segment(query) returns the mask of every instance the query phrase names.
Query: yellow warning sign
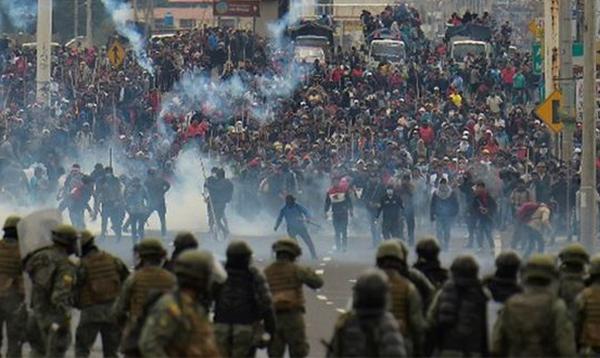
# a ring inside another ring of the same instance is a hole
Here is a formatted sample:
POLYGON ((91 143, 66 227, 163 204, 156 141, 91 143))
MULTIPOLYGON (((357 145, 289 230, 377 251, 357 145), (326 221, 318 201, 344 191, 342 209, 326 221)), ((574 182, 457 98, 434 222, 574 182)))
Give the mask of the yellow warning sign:
POLYGON ((109 48, 107 54, 109 60, 113 67, 121 67, 123 64, 125 57, 125 51, 123 47, 118 41, 114 41, 109 48))
POLYGON ((528 24, 528 29, 531 34, 536 38, 539 40, 543 37, 543 29, 535 19, 531 20, 528 24))
POLYGON ((559 111, 560 109, 561 93, 558 91, 554 91, 551 95, 547 97, 545 101, 539 106, 535 109, 535 113, 547 126, 551 130, 555 133, 559 133, 563 129, 563 124, 561 123, 559 111))

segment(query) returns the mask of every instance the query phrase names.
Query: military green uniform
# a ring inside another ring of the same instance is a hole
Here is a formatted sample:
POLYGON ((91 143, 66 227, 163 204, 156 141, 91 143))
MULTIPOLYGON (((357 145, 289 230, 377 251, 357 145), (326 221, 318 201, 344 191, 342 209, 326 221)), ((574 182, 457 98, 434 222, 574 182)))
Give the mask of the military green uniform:
POLYGON ((123 338, 122 343, 124 343, 142 312, 147 299, 154 293, 159 292, 168 292, 176 286, 176 280, 173 274, 159 266, 160 260, 166 254, 159 239, 144 239, 138 245, 137 249, 141 259, 141 266, 131 275, 125 281, 120 294, 114 304, 112 310, 112 314, 123 329, 123 338))
POLYGON ((378 263, 382 264, 386 267, 380 267, 387 275, 391 300, 389 309, 398 323, 401 333, 405 339, 408 354, 412 355, 421 353, 424 336, 424 330, 425 324, 424 320, 422 303, 420 295, 416 288, 409 279, 401 275, 399 270, 386 266, 388 261, 381 260, 391 260, 396 263, 399 267, 407 264, 404 251, 397 241, 393 240, 389 240, 384 242, 378 247, 377 254, 378 263))
POLYGON ((70 250, 74 249, 73 245, 77 237, 77 233, 71 226, 61 225, 53 232, 54 245, 35 251, 25 262, 25 270, 31 278, 32 284, 32 297, 33 321, 42 341, 31 344, 37 348, 35 354, 45 354, 39 350, 43 347, 46 356, 55 357, 60 357, 64 356, 71 342, 70 324, 71 320, 71 310, 73 306, 77 273, 77 268, 69 259, 70 250), (54 236, 57 231, 64 241, 59 244, 54 236))
POLYGON ((163 295, 152 309, 143 327, 139 345, 144 357, 220 357, 211 325, 203 308, 196 299, 180 291, 163 295))
POLYGON ((559 255, 560 262, 559 273, 559 297, 565 301, 569 313, 569 317, 574 321, 577 309, 575 299, 585 287, 586 270, 586 266, 589 262, 589 256, 586 250, 581 244, 576 243, 568 245, 562 249, 559 255))
POLYGON ((215 301, 214 310, 214 326, 216 339, 222 356, 234 358, 241 357, 255 357, 256 350, 263 342, 263 331, 271 336, 275 335, 275 314, 273 308, 272 299, 266 279, 262 272, 250 264, 252 252, 249 246, 245 242, 233 240, 227 248, 227 262, 226 267, 227 277, 226 281, 213 287, 215 301))
POLYGON ((304 317, 305 305, 303 291, 303 284, 313 289, 317 289, 323 286, 323 279, 310 268, 298 265, 293 260, 302 253, 300 248, 294 240, 290 239, 278 240, 273 246, 273 250, 279 255, 281 251, 290 254, 290 259, 279 258, 264 270, 272 295, 274 308, 276 313, 277 329, 268 349, 269 357, 283 357, 287 347, 291 358, 307 356, 310 348, 306 336, 304 317))
POLYGON ((335 358, 360 357, 406 357, 406 352, 403 337, 400 331, 398 323, 391 313, 387 311, 387 306, 389 294, 389 288, 385 274, 378 270, 370 269, 359 277, 354 288, 353 307, 351 311, 341 315, 336 323, 333 337, 329 344, 327 357, 335 358))
POLYGON ((575 301, 576 311, 575 328, 577 339, 580 348, 580 353, 585 356, 596 356, 600 355, 600 256, 598 255, 592 258, 589 271, 591 282, 590 286, 584 289, 578 296, 575 301))
POLYGON ((24 304, 24 287, 20 253, 16 233, 16 226, 19 220, 19 217, 8 217, 4 226, 5 233, 4 238, 0 243, 0 347, 2 337, 1 333, 3 324, 6 324, 6 331, 8 339, 6 357, 20 357, 22 345, 25 338, 24 334, 26 325, 27 317, 26 308, 24 304))
POLYGON ((101 333, 103 353, 103 357, 117 357, 120 338, 120 329, 111 314, 112 305, 119 294, 122 286, 129 273, 127 267, 120 259, 94 247, 91 251, 82 257, 79 270, 78 281, 78 305, 81 311, 79 324, 76 330, 76 338, 75 349, 77 357, 88 357, 98 334, 101 333))
POLYGON ((551 286, 557 277, 554 258, 550 256, 537 254, 531 257, 523 270, 522 277, 524 284, 524 292, 514 295, 507 300, 495 324, 492 341, 492 354, 496 356, 525 357, 537 357, 552 356, 571 357, 575 356, 575 340, 573 326, 568 316, 567 309, 564 301, 557 297, 551 286))
POLYGON ((178 282, 178 287, 175 291, 164 294, 152 308, 144 323, 139 341, 139 349, 144 357, 220 357, 215 340, 211 325, 206 316, 205 312, 198 299, 204 295, 210 286, 213 274, 214 262, 211 254, 205 251, 187 250, 176 259, 174 269, 178 282))
POLYGON ((142 266, 125 280, 121 293, 118 297, 113 307, 113 314, 121 323, 126 317, 125 331, 133 325, 142 312, 144 304, 149 295, 154 291, 159 291, 166 292, 174 288, 176 283, 175 277, 169 271, 157 266, 142 266))

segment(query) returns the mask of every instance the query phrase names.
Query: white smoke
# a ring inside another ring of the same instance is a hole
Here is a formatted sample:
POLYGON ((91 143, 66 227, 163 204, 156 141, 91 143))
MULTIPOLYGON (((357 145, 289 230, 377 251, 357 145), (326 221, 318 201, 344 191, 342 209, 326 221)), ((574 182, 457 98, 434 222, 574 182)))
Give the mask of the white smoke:
POLYGON ((143 36, 136 29, 133 22, 133 10, 129 4, 118 0, 101 0, 112 19, 118 33, 128 39, 129 43, 133 50, 136 61, 144 70, 151 74, 154 74, 154 70, 151 59, 148 56, 146 50, 146 42, 143 36))
POLYGON ((13 26, 19 30, 25 30, 31 27, 36 22, 37 4, 37 0, 0 0, 0 12, 6 15, 13 26))

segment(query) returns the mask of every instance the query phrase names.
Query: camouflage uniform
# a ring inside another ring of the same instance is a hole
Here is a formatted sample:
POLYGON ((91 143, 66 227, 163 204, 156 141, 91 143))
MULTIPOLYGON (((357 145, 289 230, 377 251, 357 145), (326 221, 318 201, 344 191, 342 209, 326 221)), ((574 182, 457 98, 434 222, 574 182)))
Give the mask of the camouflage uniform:
POLYGON ((554 257, 548 255, 534 254, 529 260, 522 271, 522 277, 525 292, 511 296, 505 304, 494 327, 491 351, 494 356, 511 356, 533 357, 552 356, 573 357, 576 353, 573 326, 568 317, 567 309, 563 300, 557 297, 552 287, 557 277, 554 257))
POLYGON ((138 253, 141 259, 141 266, 131 275, 125 281, 121 293, 118 297, 113 306, 112 311, 113 316, 123 328, 123 340, 125 340, 142 312, 145 302, 152 293, 157 291, 166 292, 174 288, 176 284, 175 276, 168 271, 160 267, 160 262, 166 253, 160 241, 156 239, 144 239, 137 246, 138 253))
POLYGON ((139 342, 140 351, 144 357, 220 357, 211 325, 202 306, 198 303, 198 297, 208 290, 212 273, 213 260, 211 254, 205 251, 189 250, 181 254, 175 262, 175 271, 178 281, 178 287, 175 291, 164 294, 153 307, 143 327, 139 342))
POLYGON ((282 239, 273 244, 273 249, 277 255, 276 261, 267 267, 264 271, 272 293, 277 325, 276 333, 272 338, 268 351, 270 357, 283 357, 287 346, 291 358, 307 356, 310 348, 306 336, 304 317, 305 305, 304 306, 303 284, 315 290, 323 286, 323 279, 310 268, 300 266, 294 262, 297 257, 301 255, 301 249, 294 239, 282 239))
POLYGON ((419 355, 422 351, 423 337, 425 327, 421 298, 415 286, 405 277, 400 274, 400 268, 406 265, 404 252, 397 241, 390 240, 382 243, 378 248, 376 256, 377 258, 377 266, 384 271, 388 279, 389 291, 391 298, 389 309, 397 321, 401 333, 405 339, 406 346, 408 355, 419 355))
POLYGON ((385 274, 379 270, 371 269, 366 272, 358 279, 354 289, 353 310, 341 315, 336 324, 333 337, 328 347, 328 357, 407 357, 402 335, 397 322, 391 314, 386 310, 389 288, 385 274))
POLYGON ((581 244, 575 243, 566 246, 561 251, 559 255, 560 262, 559 271, 559 297, 565 301, 569 313, 569 317, 574 321, 577 310, 575 300, 577 296, 585 287, 586 266, 589 262, 589 255, 581 244))
POLYGON ((578 296, 575 301, 576 309, 575 330, 577 339, 580 349, 581 356, 596 356, 600 355, 600 255, 596 255, 591 260, 589 272, 590 275, 591 285, 584 289, 578 296))
POLYGON ((215 333, 220 350, 223 357, 250 357, 255 356, 256 348, 261 347, 263 329, 272 337, 275 333, 275 316, 270 292, 265 276, 256 268, 250 265, 252 252, 249 246, 243 241, 232 241, 227 249, 227 261, 226 265, 227 279, 223 284, 214 286, 215 307, 214 312, 215 333))
POLYGON ((25 270, 30 276, 32 283, 32 289, 33 329, 37 329, 37 332, 31 332, 31 340, 34 334, 39 334, 40 342, 30 342, 36 354, 44 354, 53 357, 60 357, 64 356, 71 342, 70 320, 74 299, 77 270, 76 266, 69 260, 69 255, 75 252, 75 243, 77 239, 77 232, 73 227, 66 225, 61 225, 53 230, 52 237, 54 244, 34 252, 25 262, 25 270))
POLYGON ((27 317, 26 308, 24 304, 24 286, 16 226, 20 218, 15 216, 7 217, 3 228, 5 232, 4 238, 0 243, 0 347, 2 337, 1 333, 4 322, 6 325, 6 331, 8 340, 6 357, 20 357, 23 343, 25 338, 24 334, 27 317))
POLYGON ((103 353, 104 357, 117 357, 120 335, 120 329, 111 315, 111 308, 120 292, 123 282, 127 277, 129 272, 125 264, 118 258, 98 249, 93 243, 93 236, 88 232, 84 231, 81 236, 84 254, 81 260, 78 275, 78 303, 81 313, 79 324, 76 330, 76 336, 75 349, 77 357, 88 357, 98 334, 101 333, 103 353))

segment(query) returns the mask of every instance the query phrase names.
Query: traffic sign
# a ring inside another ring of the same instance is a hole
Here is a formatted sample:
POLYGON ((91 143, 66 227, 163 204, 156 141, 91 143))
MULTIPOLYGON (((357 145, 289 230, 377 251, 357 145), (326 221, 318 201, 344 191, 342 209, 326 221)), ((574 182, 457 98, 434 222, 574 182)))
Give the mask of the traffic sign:
POLYGON ((108 50, 107 55, 113 67, 121 67, 123 64, 125 57, 125 51, 122 45, 118 41, 114 41, 111 45, 108 50))
POLYGON ((561 93, 558 91, 554 91, 551 95, 547 97, 545 101, 535 109, 535 114, 545 123, 547 127, 555 133, 559 133, 563 129, 563 124, 561 123, 559 110, 560 110, 561 93))
POLYGON ((531 20, 528 24, 528 29, 529 31, 535 38, 540 39, 543 37, 543 27, 540 26, 538 22, 534 19, 535 20, 531 20))
POLYGON ((539 27, 536 20, 531 20, 528 24, 528 29, 532 35, 536 36, 538 33, 538 29, 539 27))

